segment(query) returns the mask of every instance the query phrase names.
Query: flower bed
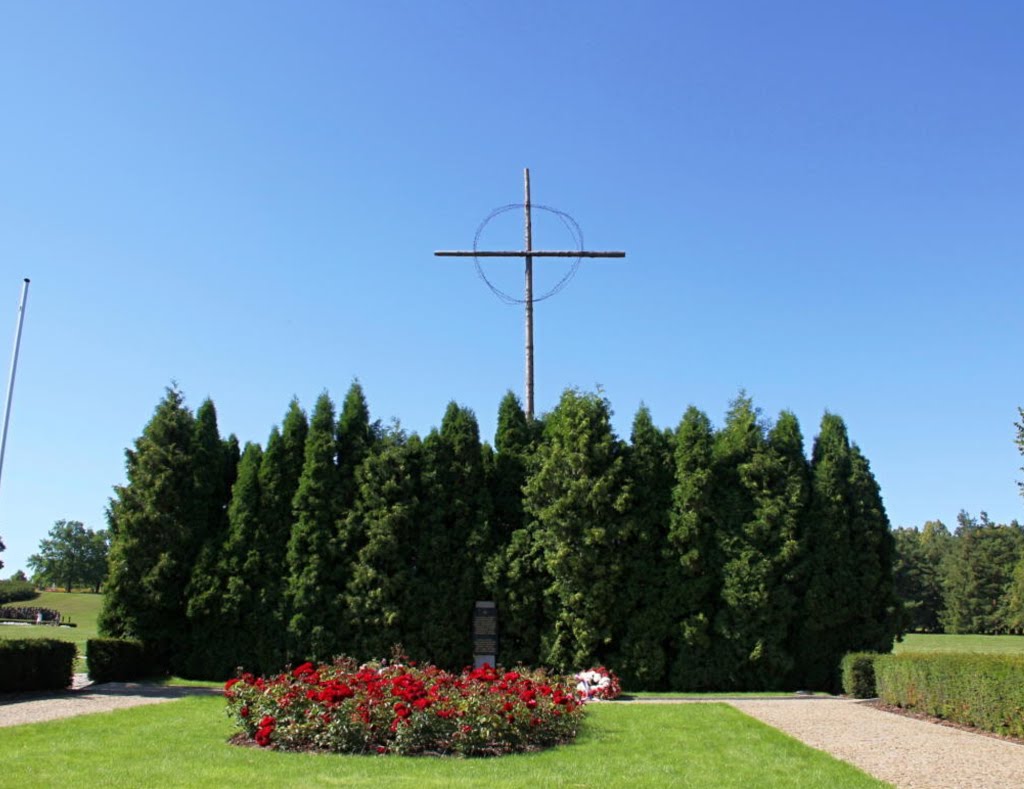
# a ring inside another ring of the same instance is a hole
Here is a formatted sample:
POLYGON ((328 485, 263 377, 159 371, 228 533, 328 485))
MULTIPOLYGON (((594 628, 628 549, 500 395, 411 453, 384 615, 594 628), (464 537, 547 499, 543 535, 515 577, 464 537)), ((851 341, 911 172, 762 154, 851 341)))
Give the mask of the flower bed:
POLYGON ((611 700, 617 698, 621 695, 621 684, 618 676, 604 666, 599 666, 589 670, 580 672, 575 675, 577 682, 577 693, 584 701, 591 700, 611 700))
POLYGON ((330 665, 303 664, 291 672, 267 679, 246 674, 225 684, 228 712, 241 730, 239 740, 284 750, 314 750, 349 753, 496 755, 537 749, 571 741, 576 736, 584 711, 570 680, 523 669, 505 672, 487 666, 455 675, 431 666, 356 666, 354 661, 340 658, 330 665))

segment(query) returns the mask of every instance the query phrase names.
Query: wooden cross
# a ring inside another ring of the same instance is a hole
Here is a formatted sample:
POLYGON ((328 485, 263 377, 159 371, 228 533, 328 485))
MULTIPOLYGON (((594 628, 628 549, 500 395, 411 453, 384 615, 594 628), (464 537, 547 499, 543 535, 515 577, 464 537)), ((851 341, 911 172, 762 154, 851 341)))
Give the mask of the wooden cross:
POLYGON ((525 248, 521 250, 489 251, 435 251, 435 256, 449 257, 498 258, 525 258, 525 410, 527 418, 532 420, 534 415, 534 350, 533 327, 533 259, 537 257, 564 258, 625 258, 625 251, 604 251, 570 250, 564 251, 534 250, 532 244, 532 231, 530 181, 529 168, 524 171, 524 182, 525 200, 523 205, 525 218, 525 248))

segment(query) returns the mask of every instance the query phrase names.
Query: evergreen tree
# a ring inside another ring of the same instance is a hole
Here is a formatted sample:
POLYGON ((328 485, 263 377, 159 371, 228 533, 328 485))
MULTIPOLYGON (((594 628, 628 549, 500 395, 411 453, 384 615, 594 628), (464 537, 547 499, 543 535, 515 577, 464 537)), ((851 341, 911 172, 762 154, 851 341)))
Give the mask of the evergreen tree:
POLYGON ((888 651, 897 632, 900 615, 892 584, 893 544, 878 487, 860 451, 850 445, 842 418, 826 412, 812 455, 812 487, 806 567, 808 581, 798 642, 802 682, 811 688, 838 689, 838 663, 847 651, 888 651))
POLYGON ((126 451, 127 485, 117 486, 107 514, 111 531, 110 574, 99 623, 103 635, 134 637, 147 642, 156 655, 169 659, 188 638, 185 591, 193 569, 196 542, 195 523, 205 514, 198 509, 195 491, 195 419, 184 403, 183 394, 176 388, 169 388, 133 448, 126 451))
POLYGON ((338 460, 339 470, 339 505, 343 513, 347 513, 355 501, 357 490, 355 476, 356 470, 371 450, 375 440, 375 428, 370 422, 368 406, 361 385, 356 380, 351 386, 344 401, 337 425, 338 460))
POLYGON ((259 591, 257 607, 261 616, 260 637, 257 646, 257 664, 263 672, 278 671, 288 660, 288 640, 286 636, 292 614, 286 605, 286 591, 288 584, 288 568, 287 553, 294 520, 292 506, 303 469, 308 428, 308 421, 297 400, 293 398, 280 430, 272 428, 259 470, 260 509, 258 543, 263 551, 262 576, 253 583, 259 591))
POLYGON ((482 575, 489 528, 490 503, 484 471, 478 424, 472 411, 451 401, 447 408, 439 431, 433 431, 424 442, 424 475, 425 515, 418 535, 417 596, 423 608, 424 620, 431 625, 423 631, 427 659, 441 666, 456 670, 472 662, 472 618, 474 603, 482 593, 482 575))
POLYGON ((896 556, 894 567, 894 586, 897 597, 901 600, 904 609, 906 630, 941 633, 939 615, 943 608, 943 581, 946 561, 952 538, 944 524, 939 521, 928 521, 920 531, 914 528, 898 528, 893 533, 896 556))
POLYGON ((317 400, 310 422, 306 440, 303 469, 293 504, 295 520, 287 551, 289 578, 287 597, 291 613, 289 630, 292 646, 291 656, 296 659, 329 659, 342 650, 340 627, 341 615, 340 596, 344 586, 344 566, 339 544, 338 523, 339 483, 336 451, 334 407, 329 396, 324 392, 317 400))
POLYGON ((1008 525, 993 523, 984 512, 976 520, 964 511, 958 515, 958 525, 945 578, 945 607, 940 617, 946 633, 1002 633, 1010 628, 1011 597, 1014 571, 1024 548, 1024 532, 1015 521, 1008 525))
POLYGON ((354 506, 347 518, 346 553, 352 560, 345 597, 349 626, 348 652, 362 660, 385 657, 396 644, 403 644, 411 656, 424 656, 423 630, 435 623, 423 620, 422 607, 428 602, 416 598, 418 559, 416 553, 422 508, 420 503, 421 485, 422 444, 417 436, 408 437, 397 427, 384 433, 374 450, 355 471, 358 492, 354 506))
POLYGON ((534 447, 533 430, 516 395, 509 390, 500 402, 495 439, 496 453, 489 486, 492 500, 492 545, 486 552, 488 558, 484 571, 485 585, 498 610, 499 658, 506 666, 520 663, 536 665, 540 656, 540 635, 545 622, 543 592, 550 584, 550 577, 544 568, 542 547, 523 515, 523 490, 527 477, 527 469, 534 447))
POLYGON ((626 686, 638 690, 658 690, 667 688, 669 656, 668 651, 674 616, 679 609, 678 590, 671 582, 674 563, 668 548, 669 519, 675 478, 671 434, 657 429, 646 406, 641 406, 634 418, 627 461, 630 506, 622 549, 624 576, 618 609, 620 613, 620 631, 612 662, 626 686))
POLYGON ((715 536, 721 563, 721 601, 716 615, 712 620, 713 639, 711 649, 718 676, 718 686, 724 688, 744 687, 749 665, 763 659, 764 639, 773 637, 761 631, 769 601, 767 577, 771 574, 770 559, 763 550, 770 537, 770 525, 755 517, 755 497, 760 469, 755 469, 755 456, 765 457, 765 439, 759 416, 749 397, 742 393, 731 403, 724 427, 715 436, 712 453, 713 493, 710 512, 715 524, 715 536), (754 485, 747 484, 743 471, 754 478, 754 485))
MULTIPOLYGON (((749 407, 740 407, 734 422, 748 436, 736 442, 738 447, 753 445, 753 452, 745 463, 746 452, 736 455, 739 483, 746 495, 743 505, 750 505, 724 566, 723 598, 731 627, 728 635, 734 650, 732 658, 739 661, 735 686, 750 689, 778 689, 786 684, 793 667, 789 637, 795 603, 794 588, 798 583, 797 567, 803 535, 803 524, 809 492, 807 461, 803 453, 803 439, 796 416, 789 412, 782 412, 764 442, 757 436, 760 431, 751 427, 753 414, 749 407)), ((728 424, 723 434, 732 429, 728 424)))
POLYGON ((251 671, 259 671, 257 651, 265 626, 265 619, 258 605, 260 565, 264 558, 262 548, 258 543, 260 508, 259 472, 262 456, 260 445, 249 443, 241 458, 228 512, 229 528, 225 542, 215 558, 212 571, 202 580, 193 577, 194 594, 189 603, 189 614, 193 628, 193 644, 182 670, 188 676, 222 680, 230 677, 239 666, 251 671))
POLYGON ((671 582, 679 597, 670 649, 670 686, 675 690, 705 690, 718 688, 721 673, 712 653, 712 624, 720 606, 721 558, 715 537, 715 523, 712 517, 712 504, 714 492, 713 455, 714 434, 708 416, 691 405, 685 413, 675 435, 675 475, 669 531, 669 550, 674 562, 671 582))
POLYGON ((604 660, 609 655, 620 613, 618 594, 623 572, 621 548, 627 499, 624 493, 624 450, 611 429, 609 403, 601 396, 566 389, 556 409, 545 420, 544 438, 537 450, 536 461, 524 490, 524 508, 543 547, 544 562, 553 582, 545 594, 549 625, 542 637, 542 660, 562 670, 604 660))
POLYGON ((237 464, 237 441, 223 441, 220 437, 215 406, 208 398, 201 405, 195 414, 193 474, 196 518, 192 527, 196 556, 187 591, 187 615, 190 626, 189 639, 172 663, 172 668, 187 677, 221 677, 226 673, 216 667, 211 651, 218 643, 224 623, 220 611, 224 580, 220 575, 218 565, 227 534, 227 508, 231 491, 228 482, 234 475, 237 464))

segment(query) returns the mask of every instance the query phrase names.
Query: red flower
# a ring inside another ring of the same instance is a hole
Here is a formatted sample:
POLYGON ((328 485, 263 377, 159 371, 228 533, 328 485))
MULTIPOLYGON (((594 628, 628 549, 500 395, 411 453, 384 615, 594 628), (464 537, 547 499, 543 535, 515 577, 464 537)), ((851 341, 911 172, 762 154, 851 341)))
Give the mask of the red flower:
POLYGON ((240 716, 243 718, 248 718, 249 714, 249 710, 248 706, 242 706, 239 711, 240 716))
POLYGON ((292 677, 299 678, 306 674, 315 673, 315 669, 312 663, 306 662, 292 671, 292 677))

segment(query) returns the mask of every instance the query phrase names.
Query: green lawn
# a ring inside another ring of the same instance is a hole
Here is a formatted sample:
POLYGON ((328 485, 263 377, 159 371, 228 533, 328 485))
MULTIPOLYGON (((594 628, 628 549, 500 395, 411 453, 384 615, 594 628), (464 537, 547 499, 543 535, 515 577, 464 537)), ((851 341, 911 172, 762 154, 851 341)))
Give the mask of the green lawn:
POLYGON ((193 786, 204 787, 428 786, 460 787, 585 786, 795 787, 885 787, 883 783, 724 705, 597 705, 589 710, 585 730, 576 744, 539 753, 491 759, 456 759, 334 756, 280 753, 230 746, 225 741, 232 731, 221 698, 198 698, 4 729, 0 744, 5 786, 193 786))
POLYGON ((898 654, 908 652, 958 652, 979 653, 1024 654, 1024 636, 1010 635, 969 635, 937 634, 911 634, 906 636, 903 642, 895 643, 893 651, 898 654))
POLYGON ((97 620, 104 597, 99 594, 83 593, 43 592, 36 599, 9 604, 13 606, 23 606, 47 608, 59 611, 65 621, 69 620, 77 625, 73 628, 44 625, 0 625, 0 639, 51 638, 73 642, 77 646, 79 658, 76 664, 76 671, 85 671, 84 655, 86 640, 97 637, 97 620))

